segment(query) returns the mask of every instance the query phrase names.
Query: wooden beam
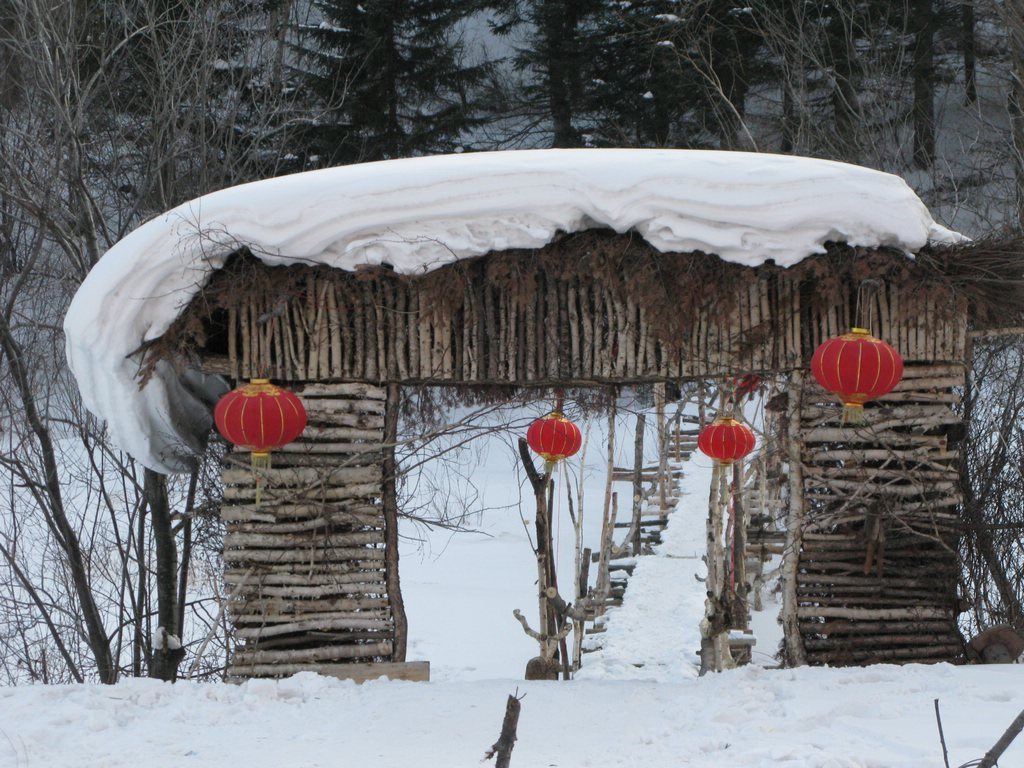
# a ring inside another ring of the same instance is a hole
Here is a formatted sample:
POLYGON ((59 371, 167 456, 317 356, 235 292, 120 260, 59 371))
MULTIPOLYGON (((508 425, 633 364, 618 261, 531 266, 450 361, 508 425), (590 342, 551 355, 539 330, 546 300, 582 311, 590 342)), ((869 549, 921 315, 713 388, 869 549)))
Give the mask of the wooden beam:
POLYGON ((381 678, 417 682, 428 682, 430 678, 430 665, 428 661, 356 663, 335 664, 323 663, 261 664, 232 665, 228 671, 229 677, 242 679, 254 677, 285 677, 304 672, 310 671, 344 680, 349 680, 359 683, 381 678))

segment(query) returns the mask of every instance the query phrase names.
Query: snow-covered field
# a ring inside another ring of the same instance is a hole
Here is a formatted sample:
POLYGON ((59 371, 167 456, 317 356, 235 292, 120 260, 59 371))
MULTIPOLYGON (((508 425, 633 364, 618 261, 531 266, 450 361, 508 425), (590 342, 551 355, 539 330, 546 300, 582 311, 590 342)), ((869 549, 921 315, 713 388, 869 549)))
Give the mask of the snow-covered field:
MULTIPOLYGON (((448 681, 427 683, 372 682, 361 686, 306 674, 282 682, 254 681, 241 686, 182 683, 173 686, 140 679, 112 686, 0 688, 0 764, 7 768, 238 766, 249 768, 346 768, 350 766, 441 768, 479 765, 484 751, 498 736, 506 696, 517 689, 525 696, 512 765, 527 768, 542 766, 666 766, 854 768, 936 768, 942 765, 932 701, 940 698, 953 767, 984 754, 1023 704, 1019 668, 980 667, 958 668, 942 665, 833 670, 772 671, 754 667, 699 679, 655 681, 584 680, 527 684, 517 680, 448 681)), ((1003 768, 1024 765, 1024 744, 1017 744, 1002 759, 1003 768)))
MULTIPOLYGON (((432 661, 432 683, 371 682, 361 686, 306 674, 282 682, 254 681, 240 686, 127 680, 113 687, 83 686, 0 688, 0 768, 239 766, 247 768, 386 767, 448 768, 477 765, 499 731, 508 693, 525 695, 512 766, 672 766, 930 768, 942 765, 932 700, 940 698, 952 767, 983 755, 1024 705, 1021 667, 883 666, 861 669, 768 670, 778 640, 777 605, 769 598, 753 622, 758 639, 753 666, 703 678, 696 677, 697 624, 703 607, 702 554, 710 462, 698 455, 686 463, 680 501, 656 555, 640 558, 621 607, 609 613, 606 633, 596 636, 603 649, 585 656, 583 671, 571 682, 523 683, 523 666, 537 649, 510 614, 517 607, 535 623, 535 563, 528 541, 529 499, 521 510, 511 430, 485 436, 457 459, 464 469, 459 494, 466 499, 479 492, 473 532, 425 531, 410 524, 404 531, 402 576, 410 626, 410 658, 432 661)), ((604 424, 592 420, 584 477, 587 544, 596 543, 603 490, 604 424)), ((572 530, 563 504, 555 528, 561 574, 568 575, 572 564, 572 530)), ((620 419, 621 465, 630 461, 633 416, 620 419)), ((1013 746, 1001 762, 1003 768, 1024 765, 1024 743, 1013 746)), ((436 494, 436 486, 424 483, 419 496, 436 494)))

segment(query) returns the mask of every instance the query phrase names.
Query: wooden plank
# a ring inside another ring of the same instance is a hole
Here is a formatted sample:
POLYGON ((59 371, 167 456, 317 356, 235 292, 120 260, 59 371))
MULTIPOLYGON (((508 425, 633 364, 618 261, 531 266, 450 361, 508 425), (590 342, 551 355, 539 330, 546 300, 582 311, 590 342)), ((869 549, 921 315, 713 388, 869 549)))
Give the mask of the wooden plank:
MULTIPOLYGON (((337 487, 322 487, 318 485, 303 489, 266 487, 263 493, 263 503, 271 506, 277 502, 289 503, 334 501, 354 499, 366 499, 379 498, 381 485, 377 482, 337 487)), ((224 487, 223 498, 229 501, 252 501, 255 497, 255 489, 251 484, 247 485, 241 485, 224 487)))
POLYGON ((292 549, 229 549, 224 552, 224 560, 236 563, 296 563, 300 564, 316 561, 322 563, 339 563, 349 561, 358 561, 365 562, 384 561, 384 550, 367 547, 343 547, 317 546, 300 550, 292 549))
MULTIPOLYGON (((323 383, 318 382, 304 384, 298 391, 303 398, 332 398, 351 399, 356 403, 364 400, 381 401, 385 400, 385 391, 382 387, 366 382, 323 383)), ((378 413, 383 411, 373 404, 366 404, 366 408, 374 408, 371 412, 378 413)))
POLYGON ((397 681, 428 682, 430 678, 430 666, 428 661, 401 662, 389 662, 332 664, 319 663, 311 664, 285 664, 230 666, 228 672, 228 676, 247 677, 284 677, 308 671, 358 683, 384 678, 397 681))
POLYGON ((231 661, 231 668, 238 669, 250 665, 282 664, 312 662, 331 662, 343 658, 366 658, 370 656, 385 656, 391 654, 391 641, 385 641, 355 645, 331 645, 315 648, 305 648, 293 650, 237 650, 231 661))
MULTIPOLYGON (((379 467, 341 467, 326 469, 296 467, 259 469, 258 474, 265 478, 269 487, 292 486, 309 486, 314 487, 358 485, 379 481, 381 471, 379 467)), ((222 471, 222 479, 225 484, 239 485, 252 484, 254 475, 252 469, 228 467, 222 471)))

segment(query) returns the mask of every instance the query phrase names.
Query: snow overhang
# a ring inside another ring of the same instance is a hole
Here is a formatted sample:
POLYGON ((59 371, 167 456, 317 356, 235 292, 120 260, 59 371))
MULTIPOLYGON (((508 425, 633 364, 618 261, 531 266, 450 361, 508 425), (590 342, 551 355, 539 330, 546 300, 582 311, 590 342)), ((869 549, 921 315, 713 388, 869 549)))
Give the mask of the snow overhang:
POLYGON ((676 150, 580 149, 474 153, 359 164, 268 179, 207 194, 148 221, 111 248, 82 283, 65 318, 67 357, 88 409, 106 422, 113 441, 142 464, 165 473, 188 471, 212 426, 210 410, 223 384, 193 372, 181 373, 165 362, 158 364, 155 375, 140 389, 138 349, 146 342, 160 337, 214 272, 243 247, 268 265, 317 264, 346 270, 385 263, 402 273, 420 273, 496 250, 542 247, 558 235, 597 227, 636 232, 662 253, 701 251, 752 267, 768 261, 787 267, 821 251, 830 240, 864 247, 894 247, 912 253, 929 244, 957 242, 962 237, 936 223, 914 191, 898 176, 838 162, 769 154, 676 150))

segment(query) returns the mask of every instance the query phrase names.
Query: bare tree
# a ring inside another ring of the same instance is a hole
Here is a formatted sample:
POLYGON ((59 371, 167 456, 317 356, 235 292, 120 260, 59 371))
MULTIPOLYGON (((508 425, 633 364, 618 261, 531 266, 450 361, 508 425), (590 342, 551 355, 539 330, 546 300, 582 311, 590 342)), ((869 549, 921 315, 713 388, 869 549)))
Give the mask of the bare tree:
POLYGON ((965 595, 970 598, 969 629, 976 631, 996 623, 1009 623, 1020 629, 1024 628, 1024 566, 1020 554, 1024 540, 1024 497, 1021 480, 1024 475, 1024 431, 1020 426, 1024 411, 1024 344, 1017 338, 978 339, 974 344, 972 370, 963 405, 968 432, 961 445, 961 482, 964 499, 963 577, 965 595))
POLYGON ((8 491, 0 504, 0 599, 0 643, 11 650, 8 679, 82 680, 92 677, 111 683, 123 672, 173 679, 182 650, 171 646, 187 642, 186 617, 195 618, 200 634, 216 616, 205 608, 217 569, 216 520, 210 514, 209 498, 217 492, 207 469, 184 482, 146 472, 108 443, 101 425, 84 412, 64 361, 60 320, 74 289, 107 248, 150 215, 209 190, 275 173, 292 129, 303 121, 288 95, 281 8, 267 24, 242 4, 175 4, 111 0, 99 14, 92 3, 49 0, 11 0, 0 8, 0 63, 18 77, 5 78, 0 97, 0 427, 6 443, 0 450, 0 474, 8 491))

